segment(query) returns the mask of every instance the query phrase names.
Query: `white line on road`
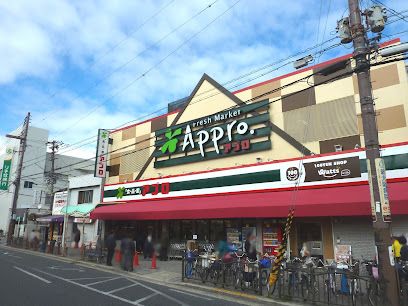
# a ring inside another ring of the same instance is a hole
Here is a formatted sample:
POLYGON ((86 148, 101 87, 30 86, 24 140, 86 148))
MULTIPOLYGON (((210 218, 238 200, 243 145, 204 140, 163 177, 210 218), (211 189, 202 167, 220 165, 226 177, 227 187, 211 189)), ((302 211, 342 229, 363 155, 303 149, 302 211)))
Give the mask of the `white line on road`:
POLYGON ((167 299, 171 300, 176 303, 181 305, 182 306, 188 306, 188 305, 177 299, 169 295, 159 291, 160 290, 157 290, 152 287, 146 285, 142 283, 141 283, 129 278, 126 278, 126 279, 139 285, 160 295, 167 298, 167 299))
POLYGON ((86 289, 108 296, 114 299, 116 299, 129 304, 134 304, 134 303, 124 298, 119 297, 97 289, 95 288, 89 287, 85 285, 80 284, 65 278, 50 274, 50 273, 45 272, 38 269, 33 269, 39 272, 58 279, 69 283, 86 289))
POLYGON ((179 293, 187 295, 194 297, 199 298, 206 300, 209 300, 210 301, 214 299, 209 298, 194 294, 185 292, 180 290, 174 289, 169 289, 169 290, 179 293))
POLYGON ((115 277, 117 278, 112 278, 99 281, 87 284, 85 285, 90 286, 91 286, 101 283, 107 282, 112 280, 116 280, 124 277, 115 277))
POLYGON ((41 277, 39 277, 39 276, 29 272, 18 267, 14 266, 14 268, 24 273, 26 273, 26 274, 36 278, 48 284, 52 283, 50 282, 52 281, 49 281, 41 277))
POLYGON ((107 276, 109 277, 92 277, 78 278, 68 279, 74 281, 85 280, 89 280, 104 279, 112 278, 112 276, 107 276))
POLYGON ((134 286, 135 286, 139 285, 135 283, 132 284, 127 286, 112 290, 108 292, 107 293, 111 294, 112 293, 120 291, 134 286))
POLYGON ((145 301, 150 298, 154 296, 158 295, 158 293, 154 292, 153 293, 147 296, 137 300, 133 303, 138 304, 144 301, 145 301))

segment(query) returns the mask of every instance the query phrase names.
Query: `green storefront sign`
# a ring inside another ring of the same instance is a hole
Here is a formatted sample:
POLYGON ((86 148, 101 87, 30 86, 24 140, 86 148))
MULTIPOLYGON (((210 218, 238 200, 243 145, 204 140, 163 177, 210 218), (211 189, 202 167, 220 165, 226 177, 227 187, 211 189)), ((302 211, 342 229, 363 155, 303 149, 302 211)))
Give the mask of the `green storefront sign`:
POLYGON ((269 122, 269 99, 264 101, 242 106, 234 109, 220 112, 161 130, 155 131, 156 141, 155 143, 156 149, 153 155, 156 159, 153 167, 158 168, 171 166, 211 159, 216 158, 226 157, 237 154, 242 154, 271 149, 270 137, 271 129, 269 122))
POLYGON ((9 181, 11 166, 11 160, 4 160, 2 172, 0 184, 0 190, 8 190, 9 181))

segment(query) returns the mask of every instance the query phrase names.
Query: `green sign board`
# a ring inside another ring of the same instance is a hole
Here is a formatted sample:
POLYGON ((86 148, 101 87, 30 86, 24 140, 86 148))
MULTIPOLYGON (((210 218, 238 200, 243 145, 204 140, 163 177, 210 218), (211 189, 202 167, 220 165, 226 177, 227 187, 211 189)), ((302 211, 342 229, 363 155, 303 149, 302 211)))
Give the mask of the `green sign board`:
POLYGON ((159 130, 155 132, 156 140, 155 145, 156 149, 153 155, 155 158, 154 168, 158 168, 178 165, 188 163, 217 158, 271 149, 270 133, 271 133, 269 110, 269 100, 264 100, 259 102, 216 113, 167 128, 159 130))
POLYGON ((2 171, 2 173, 0 183, 0 190, 8 190, 9 184, 8 185, 10 175, 11 165, 11 160, 4 160, 2 171))

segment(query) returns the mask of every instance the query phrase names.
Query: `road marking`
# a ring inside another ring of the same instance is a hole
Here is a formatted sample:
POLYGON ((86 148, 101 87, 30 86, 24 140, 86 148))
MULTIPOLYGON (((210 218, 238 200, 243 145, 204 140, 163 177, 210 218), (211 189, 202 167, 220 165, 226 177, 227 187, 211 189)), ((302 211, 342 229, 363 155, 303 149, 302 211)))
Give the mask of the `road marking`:
POLYGON ((68 279, 73 281, 82 280, 90 280, 103 279, 112 278, 112 276, 107 276, 109 277, 90 277, 80 278, 68 279))
POLYGON ((101 283, 107 282, 109 281, 118 279, 123 278, 121 275, 120 277, 112 278, 99 281, 87 284, 85 285, 90 286, 91 286, 101 283))
POLYGON ((210 301, 214 299, 209 298, 194 294, 185 292, 180 290, 174 289, 169 289, 169 290, 183 294, 198 298, 205 299, 203 300, 208 300, 210 301))
POLYGON ((73 271, 84 272, 84 270, 79 268, 68 268, 56 266, 52 266, 48 268, 51 269, 56 270, 69 271, 73 271))
POLYGON ((38 269, 33 269, 39 272, 54 278, 61 280, 80 287, 99 293, 103 295, 108 296, 114 299, 116 299, 129 304, 135 305, 135 303, 124 298, 119 297, 97 289, 92 287, 88 287, 87 285, 83 285, 79 283, 77 283, 68 279, 63 278, 38 269))
POLYGON ((139 285, 147 289, 165 297, 181 305, 182 306, 188 306, 188 305, 177 299, 160 291, 146 285, 136 281, 132 279, 126 278, 126 279, 139 285))
POLYGON ((230 290, 218 288, 214 288, 211 290, 222 293, 226 293, 230 295, 232 295, 239 296, 251 299, 256 299, 258 298, 250 294, 243 293, 230 290))
POLYGON ((52 283, 50 282, 52 281, 49 281, 39 276, 29 272, 25 270, 18 267, 14 266, 14 268, 26 274, 36 278, 48 284, 52 283))
POLYGON ((127 286, 112 290, 108 292, 106 292, 110 294, 118 291, 119 291, 135 286, 139 285, 135 283, 132 284, 127 286))
POLYGON ((143 298, 139 299, 135 301, 134 302, 134 303, 139 304, 141 302, 145 301, 150 298, 154 296, 158 295, 158 293, 154 292, 153 293, 143 298))
POLYGON ((20 259, 22 259, 22 257, 14 255, 9 254, 11 253, 5 252, 3 254, 8 256, 20 259))

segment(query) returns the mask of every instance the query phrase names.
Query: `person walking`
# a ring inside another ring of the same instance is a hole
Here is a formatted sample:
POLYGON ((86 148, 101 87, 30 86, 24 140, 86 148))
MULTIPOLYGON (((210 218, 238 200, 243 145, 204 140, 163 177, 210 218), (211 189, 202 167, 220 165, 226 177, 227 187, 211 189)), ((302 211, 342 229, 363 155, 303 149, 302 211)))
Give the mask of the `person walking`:
POLYGON ((135 244, 133 240, 129 237, 125 237, 127 238, 122 239, 121 246, 121 250, 123 255, 122 258, 122 268, 126 271, 132 272, 133 270, 133 258, 135 254, 135 244))
POLYGON ((79 246, 80 237, 81 235, 79 230, 77 228, 74 235, 75 248, 78 248, 79 246))
POLYGON ((107 263, 105 263, 109 266, 112 266, 112 260, 113 258, 116 245, 116 240, 115 235, 113 231, 111 231, 106 240, 107 254, 107 263))
POLYGON ((152 241, 152 237, 151 234, 149 234, 144 244, 144 249, 143 251, 144 259, 148 258, 152 258, 152 257, 154 250, 152 241))
POLYGON ((393 243, 392 244, 392 248, 396 262, 399 262, 401 255, 401 243, 399 241, 397 236, 393 236, 392 239, 393 243))

